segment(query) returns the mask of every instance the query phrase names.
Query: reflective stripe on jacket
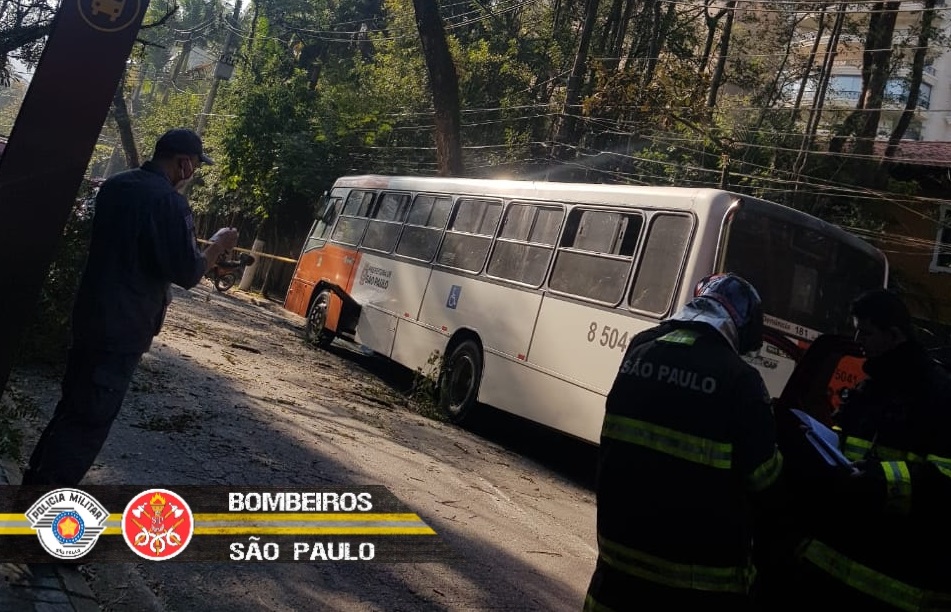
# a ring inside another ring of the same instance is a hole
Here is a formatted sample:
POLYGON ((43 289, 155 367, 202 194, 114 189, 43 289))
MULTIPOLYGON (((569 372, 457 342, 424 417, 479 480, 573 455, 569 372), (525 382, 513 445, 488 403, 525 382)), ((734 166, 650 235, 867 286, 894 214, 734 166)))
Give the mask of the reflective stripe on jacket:
MULTIPOLYGON (((605 569, 623 583, 625 576, 684 591, 745 595, 749 591, 755 572, 751 562, 752 521, 751 496, 761 494, 777 482, 782 466, 768 394, 758 371, 741 359, 717 331, 704 324, 667 323, 636 336, 628 347, 607 400, 599 452, 598 503, 598 555, 605 569)), ((585 609, 598 610, 606 604, 597 592, 589 592, 585 609)))
POLYGON ((803 559, 850 588, 904 610, 951 609, 951 591, 948 584, 951 566, 947 552, 951 545, 951 531, 947 524, 951 511, 951 379, 916 344, 904 343, 892 351, 866 361, 865 368, 869 376, 848 398, 837 417, 844 453, 854 461, 865 461, 864 475, 843 480, 837 506, 828 513, 844 519, 822 523, 804 550, 803 559))

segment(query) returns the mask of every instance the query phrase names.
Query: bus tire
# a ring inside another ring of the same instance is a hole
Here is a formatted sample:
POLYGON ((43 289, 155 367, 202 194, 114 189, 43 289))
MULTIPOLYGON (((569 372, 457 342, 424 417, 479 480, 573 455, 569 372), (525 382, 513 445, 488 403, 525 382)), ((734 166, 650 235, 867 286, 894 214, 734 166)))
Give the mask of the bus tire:
POLYGON ((305 331, 305 337, 308 343, 318 348, 326 348, 331 344, 334 338, 334 333, 326 328, 327 314, 329 308, 331 295, 329 291, 324 290, 319 292, 312 302, 308 311, 307 320, 305 331))
POLYGON ((481 348, 476 341, 469 339, 463 341, 454 347, 443 365, 439 383, 439 400, 441 408, 450 422, 457 424, 462 424, 470 419, 477 403, 477 399, 483 371, 483 360, 481 348))

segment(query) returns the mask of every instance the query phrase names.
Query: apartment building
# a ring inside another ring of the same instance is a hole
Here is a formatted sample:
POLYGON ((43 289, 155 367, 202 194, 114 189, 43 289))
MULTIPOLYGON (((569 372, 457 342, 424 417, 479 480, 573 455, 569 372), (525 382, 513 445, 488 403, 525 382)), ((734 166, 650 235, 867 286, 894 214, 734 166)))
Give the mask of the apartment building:
MULTIPOLYGON (((904 136, 906 140, 933 142, 951 142, 951 49, 942 41, 951 35, 951 7, 945 5, 946 0, 938 0, 933 23, 935 30, 926 61, 919 94, 916 113, 904 136)), ((832 72, 824 98, 823 110, 848 110, 855 107, 862 90, 862 62, 866 32, 859 24, 875 6, 871 1, 846 5, 846 23, 835 46, 832 72)), ((887 138, 902 112, 908 96, 911 58, 921 24, 924 5, 920 0, 902 1, 897 14, 893 44, 898 49, 904 49, 904 57, 893 53, 895 68, 887 83, 885 93, 886 98, 878 131, 879 138, 887 138)), ((833 7, 826 14, 824 21, 825 27, 819 32, 820 14, 799 14, 802 19, 797 28, 797 53, 803 58, 813 50, 817 50, 816 70, 829 49, 834 11, 833 7)), ((816 80, 812 79, 805 85, 804 100, 809 101, 818 93, 816 80)))

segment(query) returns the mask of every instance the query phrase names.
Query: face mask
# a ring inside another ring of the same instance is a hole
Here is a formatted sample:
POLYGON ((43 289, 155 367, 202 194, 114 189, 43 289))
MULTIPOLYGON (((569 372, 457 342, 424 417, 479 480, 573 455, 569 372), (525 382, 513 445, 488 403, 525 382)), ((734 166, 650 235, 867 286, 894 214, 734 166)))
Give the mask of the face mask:
POLYGON ((176 189, 181 189, 188 184, 194 175, 195 169, 190 159, 185 159, 180 162, 179 167, 181 175, 181 179, 175 185, 176 189))

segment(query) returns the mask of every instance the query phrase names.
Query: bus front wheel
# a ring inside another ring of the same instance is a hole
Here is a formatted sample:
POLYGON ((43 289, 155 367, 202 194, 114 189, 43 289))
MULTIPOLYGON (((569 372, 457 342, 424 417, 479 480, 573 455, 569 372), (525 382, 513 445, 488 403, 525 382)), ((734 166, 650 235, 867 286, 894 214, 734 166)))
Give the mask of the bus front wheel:
POLYGON ((325 328, 327 315, 330 304, 330 292, 325 290, 320 292, 313 301, 308 312, 305 334, 307 342, 319 348, 325 348, 329 346, 333 340, 334 336, 333 332, 325 328))
POLYGON ((461 424, 470 418, 477 402, 478 393, 483 369, 483 362, 481 350, 478 344, 472 340, 465 340, 453 348, 443 366, 439 384, 440 405, 450 421, 457 424, 461 424))

